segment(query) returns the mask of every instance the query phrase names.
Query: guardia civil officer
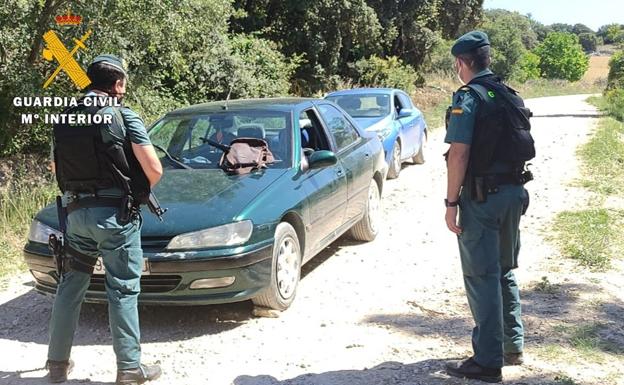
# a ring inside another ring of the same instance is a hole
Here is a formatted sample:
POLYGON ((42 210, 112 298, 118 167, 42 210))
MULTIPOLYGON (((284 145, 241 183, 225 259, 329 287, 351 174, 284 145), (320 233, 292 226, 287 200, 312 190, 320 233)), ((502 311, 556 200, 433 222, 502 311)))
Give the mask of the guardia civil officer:
POLYGON ((141 217, 132 196, 131 180, 140 167, 148 185, 155 186, 162 174, 162 168, 149 139, 143 123, 136 113, 125 107, 94 107, 85 102, 88 98, 92 101, 99 97, 124 97, 126 90, 127 74, 124 62, 114 55, 101 55, 96 57, 88 67, 87 74, 92 83, 77 107, 64 111, 70 114, 74 113, 112 115, 111 123, 87 126, 55 125, 53 148, 55 173, 67 211, 64 255, 61 280, 57 290, 50 321, 50 336, 47 365, 49 382, 64 382, 73 365, 70 355, 74 333, 78 323, 80 310, 97 258, 101 256, 105 270, 105 285, 108 299, 109 321, 117 363, 117 384, 135 384, 158 378, 162 372, 158 365, 147 366, 141 363, 140 333, 137 300, 140 290, 140 279, 143 266, 143 256, 140 239, 141 217))
POLYGON ((490 58, 490 44, 486 33, 474 31, 460 37, 450 50, 455 59, 455 68, 463 86, 454 95, 447 117, 447 132, 445 140, 450 146, 447 159, 448 177, 445 220, 450 231, 457 234, 466 293, 475 324, 472 334, 473 356, 460 362, 447 363, 447 374, 457 377, 478 379, 489 382, 498 382, 502 380, 501 368, 505 365, 522 365, 524 335, 518 286, 512 269, 516 268, 520 245, 519 236, 519 224, 521 215, 528 204, 528 194, 522 185, 532 178, 526 170, 524 162, 534 156, 533 140, 530 136, 529 112, 514 91, 506 86, 489 70, 490 58))

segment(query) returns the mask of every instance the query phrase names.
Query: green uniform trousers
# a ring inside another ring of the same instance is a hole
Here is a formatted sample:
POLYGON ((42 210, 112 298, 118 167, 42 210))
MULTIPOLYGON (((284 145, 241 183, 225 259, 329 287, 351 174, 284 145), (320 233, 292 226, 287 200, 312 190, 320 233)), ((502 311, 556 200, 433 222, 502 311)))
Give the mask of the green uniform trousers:
MULTIPOLYGON (((118 209, 113 207, 79 208, 68 215, 66 239, 71 247, 85 254, 102 258, 106 272, 105 283, 108 300, 109 322, 118 369, 129 369, 139 367, 140 361, 140 334, 137 301, 140 290, 140 280, 143 263, 143 257, 140 240, 141 219, 137 218, 126 225, 118 223, 117 216, 118 209)), ((70 270, 64 274, 58 287, 51 315, 48 359, 58 361, 69 359, 74 333, 78 323, 81 305, 90 282, 90 275, 78 271, 70 270)))
POLYGON ((501 368, 503 364, 503 353, 518 353, 523 351, 524 333, 521 317, 521 307, 518 286, 512 270, 517 267, 517 260, 520 247, 519 224, 524 202, 528 203, 528 194, 522 185, 504 185, 499 187, 499 193, 487 195, 487 202, 479 203, 471 200, 469 191, 463 190, 460 196, 460 210, 459 221, 464 230, 458 238, 465 287, 469 304, 475 324, 472 335, 474 359, 479 365, 490 368, 501 368))

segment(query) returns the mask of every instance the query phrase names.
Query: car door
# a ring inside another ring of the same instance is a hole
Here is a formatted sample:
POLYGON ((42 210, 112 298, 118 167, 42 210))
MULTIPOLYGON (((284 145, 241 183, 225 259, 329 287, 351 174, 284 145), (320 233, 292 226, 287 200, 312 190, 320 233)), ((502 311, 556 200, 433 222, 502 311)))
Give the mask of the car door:
POLYGON ((417 125, 418 120, 415 109, 408 95, 401 91, 397 91, 396 96, 400 105, 400 109, 407 109, 412 110, 412 113, 408 116, 400 118, 399 121, 401 124, 401 134, 404 144, 402 152, 402 158, 406 158, 414 154, 418 150, 419 136, 417 125))
POLYGON ((342 165, 346 174, 348 202, 343 223, 348 225, 353 221, 360 218, 365 209, 368 196, 368 188, 373 175, 373 161, 372 154, 366 140, 355 127, 355 123, 341 111, 331 104, 320 102, 318 108, 334 143, 338 160, 342 165))
MULTIPOLYGON (((336 237, 335 231, 343 223, 346 210, 347 194, 347 183, 346 174, 341 162, 338 162, 334 165, 317 169, 304 169, 301 175, 301 185, 307 196, 309 220, 306 226, 307 237, 306 250, 314 253, 336 237)), ((315 108, 310 108, 302 112, 296 125, 296 133, 299 137, 295 142, 302 147, 317 151, 322 150, 334 151, 333 144, 315 108)), ((301 157, 306 157, 302 150, 301 157)))

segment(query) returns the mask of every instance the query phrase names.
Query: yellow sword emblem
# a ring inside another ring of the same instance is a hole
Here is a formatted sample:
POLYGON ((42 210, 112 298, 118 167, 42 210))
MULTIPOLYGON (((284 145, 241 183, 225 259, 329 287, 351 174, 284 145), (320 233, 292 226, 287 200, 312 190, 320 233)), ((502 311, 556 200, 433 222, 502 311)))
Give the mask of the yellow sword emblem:
POLYGON ((47 88, 56 77, 62 69, 76 85, 81 89, 87 87, 91 82, 87 75, 73 57, 76 52, 81 48, 86 51, 84 43, 91 34, 93 30, 89 30, 79 39, 74 39, 76 44, 72 50, 68 51, 54 31, 50 30, 44 34, 43 38, 46 43, 48 48, 43 50, 43 57, 50 62, 54 59, 58 60, 59 66, 46 81, 43 87, 47 88))

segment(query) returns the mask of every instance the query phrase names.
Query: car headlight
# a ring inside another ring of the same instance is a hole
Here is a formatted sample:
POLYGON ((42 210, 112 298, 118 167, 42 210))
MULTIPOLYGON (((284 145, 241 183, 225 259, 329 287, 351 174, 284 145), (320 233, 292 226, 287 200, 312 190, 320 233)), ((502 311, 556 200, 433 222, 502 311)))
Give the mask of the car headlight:
POLYGON ((167 249, 198 249, 210 247, 227 246, 234 246, 242 244, 249 240, 251 236, 253 228, 253 223, 249 220, 237 222, 193 232, 179 235, 173 238, 168 244, 167 249))
POLYGON ((49 235, 54 234, 58 237, 62 236, 61 232, 36 220, 32 220, 28 236, 29 241, 47 244, 48 242, 49 235))

